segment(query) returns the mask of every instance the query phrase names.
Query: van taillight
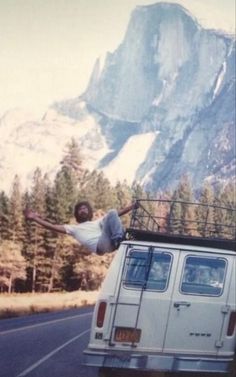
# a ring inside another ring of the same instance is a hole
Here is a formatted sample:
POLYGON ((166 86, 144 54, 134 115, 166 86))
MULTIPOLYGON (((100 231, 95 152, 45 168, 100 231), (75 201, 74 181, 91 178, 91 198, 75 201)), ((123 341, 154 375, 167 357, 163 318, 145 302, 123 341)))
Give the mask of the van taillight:
POLYGON ((97 327, 102 328, 100 327, 104 327, 103 326, 105 315, 107 304, 106 302, 100 302, 99 304, 97 318, 97 327))
POLYGON ((227 336, 232 336, 234 332, 236 325, 236 311, 232 311, 234 312, 231 312, 229 322, 227 333, 227 336))

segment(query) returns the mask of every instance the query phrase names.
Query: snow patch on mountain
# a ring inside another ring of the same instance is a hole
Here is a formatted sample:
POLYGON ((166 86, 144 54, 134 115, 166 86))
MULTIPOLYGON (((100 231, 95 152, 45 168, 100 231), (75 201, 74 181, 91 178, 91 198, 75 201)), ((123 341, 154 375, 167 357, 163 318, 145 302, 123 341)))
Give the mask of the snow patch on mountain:
POLYGON ((136 177, 136 173, 139 167, 145 160, 146 156, 156 137, 158 133, 154 132, 149 132, 147 133, 131 136, 124 145, 115 159, 112 160, 103 170, 104 173, 108 178, 112 184, 116 184, 118 180, 122 182, 122 181, 126 180, 128 184, 132 184, 136 177))

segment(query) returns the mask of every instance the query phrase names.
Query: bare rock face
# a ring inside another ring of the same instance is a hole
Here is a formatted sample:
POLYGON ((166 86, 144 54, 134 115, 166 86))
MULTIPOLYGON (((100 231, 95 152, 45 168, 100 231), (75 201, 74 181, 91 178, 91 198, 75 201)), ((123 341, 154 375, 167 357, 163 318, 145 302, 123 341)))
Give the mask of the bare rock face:
POLYGON ((203 29, 193 17, 182 7, 175 4, 158 3, 150 6, 137 7, 133 13, 124 40, 114 53, 108 55, 103 71, 98 74, 99 69, 97 63, 89 86, 83 97, 94 111, 104 115, 106 119, 103 131, 112 141, 112 136, 117 139, 117 127, 121 134, 133 134, 152 132, 156 132, 156 137, 143 161, 136 170, 135 178, 139 180, 150 189, 164 188, 175 185, 183 174, 189 174, 195 186, 201 186, 204 179, 210 176, 212 180, 231 179, 235 166, 235 57, 235 40, 217 31, 203 29))

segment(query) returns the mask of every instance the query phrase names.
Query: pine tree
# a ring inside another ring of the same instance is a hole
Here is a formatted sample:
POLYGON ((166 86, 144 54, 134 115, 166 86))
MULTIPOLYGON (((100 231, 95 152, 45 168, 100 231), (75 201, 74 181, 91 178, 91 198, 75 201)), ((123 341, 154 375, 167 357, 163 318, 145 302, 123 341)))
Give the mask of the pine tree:
POLYGON ((140 199, 145 199, 145 193, 142 187, 138 182, 134 181, 131 187, 132 192, 132 196, 135 200, 140 199))
POLYGON ((213 235, 214 232, 215 234, 214 215, 214 211, 213 207, 209 206, 213 204, 214 202, 214 193, 210 183, 206 182, 205 182, 200 194, 199 201, 200 206, 198 206, 196 210, 196 214, 198 226, 198 232, 201 236, 205 237, 209 237, 213 235))
MULTIPOLYGON (((62 265, 62 260, 60 256, 61 246, 61 238, 58 233, 46 230, 45 241, 45 245, 47 257, 50 261, 49 269, 48 274, 48 282, 47 291, 49 292, 53 291, 55 284, 60 281, 59 272, 62 265)), ((55 208, 55 200, 51 186, 50 186, 48 182, 46 189, 46 217, 52 221, 56 222, 57 216, 55 208)))
POLYGON ((96 170, 95 170, 91 172, 87 170, 85 170, 83 174, 83 176, 81 184, 79 190, 77 199, 78 201, 82 201, 85 200, 90 202, 92 206, 94 206, 95 198, 96 186, 97 182, 97 178, 98 174, 96 170))
POLYGON ((21 253, 21 249, 20 245, 12 241, 5 240, 0 243, 0 287, 1 291, 5 291, 7 289, 8 293, 11 293, 14 289, 15 282, 18 280, 26 280, 26 262, 24 258, 21 253))
POLYGON ((177 234, 181 233, 182 229, 181 222, 181 217, 182 213, 181 208, 181 203, 179 203, 180 199, 179 192, 178 190, 175 190, 173 194, 172 200, 173 202, 171 203, 167 221, 168 227, 168 232, 172 233, 177 234))
POLYGON ((55 271, 54 282, 54 286, 60 286, 64 290, 71 291, 79 288, 79 279, 76 275, 75 271, 75 267, 76 263, 80 263, 81 259, 81 250, 83 250, 83 247, 79 246, 77 242, 73 239, 68 237, 59 237, 57 247, 57 270, 55 271))
MULTIPOLYGON (((113 199, 114 201, 113 207, 119 209, 124 208, 129 205, 132 201, 133 200, 132 195, 132 191, 130 187, 128 186, 126 181, 122 182, 124 183, 117 182, 117 183, 113 191, 114 191, 113 199)), ((130 226, 130 218, 131 214, 126 214, 128 215, 122 216, 122 223, 124 226, 126 228, 130 226)))
POLYGON ((104 176, 103 172, 99 172, 95 177, 94 183, 93 186, 95 186, 94 197, 93 201, 95 209, 102 209, 106 211, 112 207, 112 203, 114 203, 114 192, 111 187, 109 180, 104 176))
POLYGON ((54 183, 53 193, 55 205, 56 221, 59 223, 64 223, 68 222, 70 218, 73 211, 73 208, 77 195, 76 183, 73 175, 70 168, 66 166, 62 166, 61 170, 57 174, 54 183))
POLYGON ((168 219, 170 211, 171 199, 173 195, 173 193, 168 192, 164 193, 160 191, 156 194, 156 198, 158 201, 155 207, 155 215, 159 224, 160 229, 159 227, 160 232, 164 232, 164 233, 168 232, 168 219))
MULTIPOLYGON (((32 282, 32 265, 31 256, 32 258, 31 252, 29 255, 27 251, 31 249, 31 239, 32 223, 28 221, 23 217, 24 236, 22 250, 22 254, 24 257, 26 261, 26 277, 24 289, 25 291, 29 291, 31 290, 32 282)), ((23 195, 22 201, 24 210, 26 208, 32 208, 31 197, 31 196, 27 190, 23 195)))
POLYGON ((171 207, 170 212, 169 225, 171 229, 174 233, 185 234, 189 234, 196 235, 196 225, 195 211, 194 206, 190 203, 193 203, 193 195, 191 185, 188 176, 183 176, 178 186, 173 195, 173 201, 177 201, 171 207))
POLYGON ((78 189, 82 181, 84 170, 82 166, 82 160, 78 144, 73 137, 70 143, 67 144, 66 149, 65 155, 61 162, 61 168, 58 172, 54 181, 53 196, 54 194, 55 207, 57 216, 56 221, 60 223, 68 222, 73 212, 73 208, 76 200, 78 196, 78 189))
MULTIPOLYGON (((46 257, 45 240, 45 236, 46 232, 44 228, 39 226, 36 223, 32 222, 29 224, 28 237, 28 242, 26 250, 26 254, 29 265, 29 270, 31 277, 31 288, 32 292, 44 290, 43 286, 45 285, 45 270, 48 264, 48 261, 46 257)), ((45 182, 41 171, 38 167, 34 173, 33 180, 33 184, 30 201, 33 208, 37 212, 43 217, 45 217, 46 211, 45 195, 46 191, 45 182)))
POLYGON ((223 208, 217 210, 217 213, 214 215, 217 228, 219 232, 220 236, 228 238, 235 238, 236 216, 235 210, 236 206, 236 190, 234 184, 230 182, 223 188, 221 187, 217 197, 219 205, 223 208), (231 209, 224 209, 229 208, 231 209))
POLYGON ((90 202, 92 206, 96 210, 101 210, 106 211, 111 208, 115 206, 115 195, 114 190, 111 186, 109 180, 104 176, 103 172, 98 172, 94 170, 93 172, 86 171, 84 172, 77 199, 79 201, 85 200, 90 202))
POLYGON ((67 144, 66 148, 66 152, 64 157, 61 162, 61 163, 63 167, 67 167, 69 169, 75 183, 77 185, 80 183, 83 175, 84 169, 82 165, 82 159, 80 151, 78 144, 73 137, 70 142, 67 144))
POLYGON ((122 182, 117 182, 117 183, 114 189, 115 203, 115 207, 118 208, 123 208, 130 204, 133 199, 132 196, 132 192, 131 188, 128 185, 126 181, 122 182))
POLYGON ((0 241, 2 240, 9 239, 10 235, 9 227, 10 217, 9 219, 10 213, 10 205, 9 200, 5 193, 2 191, 0 194, 0 241))
POLYGON ((9 216, 9 239, 10 239, 14 242, 22 242, 24 238, 23 217, 22 195, 21 194, 20 180, 18 176, 19 175, 15 175, 13 182, 12 187, 10 198, 9 209, 10 207, 9 216))
POLYGON ((152 231, 160 231, 160 226, 156 217, 157 214, 156 209, 158 204, 154 201, 155 197, 150 194, 149 192, 145 192, 142 187, 138 182, 133 182, 131 189, 132 197, 132 201, 138 200, 139 204, 139 208, 132 213, 132 219, 135 221, 132 221, 132 226, 152 231))

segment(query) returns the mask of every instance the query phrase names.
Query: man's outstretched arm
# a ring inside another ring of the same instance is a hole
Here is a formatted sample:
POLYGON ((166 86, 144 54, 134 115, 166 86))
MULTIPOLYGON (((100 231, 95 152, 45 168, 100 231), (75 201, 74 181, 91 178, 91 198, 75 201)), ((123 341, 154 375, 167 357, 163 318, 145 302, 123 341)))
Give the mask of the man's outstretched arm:
POLYGON ((33 221, 45 228, 49 230, 50 230, 61 233, 66 234, 66 231, 64 225, 53 224, 50 222, 46 220, 43 220, 39 215, 39 214, 29 209, 26 209, 24 212, 25 218, 28 220, 33 221))
POLYGON ((126 214, 131 211, 131 210, 136 209, 140 206, 139 205, 137 201, 134 202, 130 205, 126 207, 125 208, 118 211, 118 215, 121 216, 125 215, 126 214))

